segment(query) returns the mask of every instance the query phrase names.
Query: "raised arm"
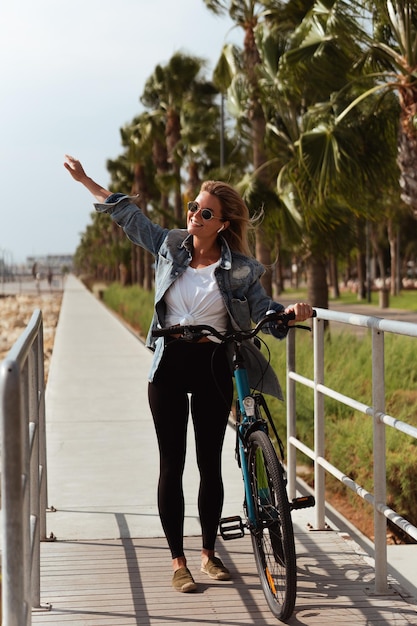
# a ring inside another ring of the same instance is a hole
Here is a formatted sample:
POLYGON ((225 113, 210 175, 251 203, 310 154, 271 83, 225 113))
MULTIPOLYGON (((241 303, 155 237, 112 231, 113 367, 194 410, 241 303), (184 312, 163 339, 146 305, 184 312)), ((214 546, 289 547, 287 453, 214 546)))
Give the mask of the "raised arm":
POLYGON ((83 167, 80 162, 80 161, 69 155, 65 155, 64 166, 71 175, 74 180, 83 184, 86 189, 101 203, 105 202, 106 198, 111 195, 110 191, 102 187, 88 176, 85 172, 83 167))

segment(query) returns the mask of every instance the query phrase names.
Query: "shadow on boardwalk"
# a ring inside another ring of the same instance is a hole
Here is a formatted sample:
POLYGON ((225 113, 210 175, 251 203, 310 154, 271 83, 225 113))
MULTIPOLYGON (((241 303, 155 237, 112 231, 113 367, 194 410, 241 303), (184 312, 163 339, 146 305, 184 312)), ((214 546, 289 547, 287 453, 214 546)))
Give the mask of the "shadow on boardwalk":
MULTIPOLYGON (((230 568, 234 580, 226 582, 212 581, 199 572, 200 539, 188 536, 185 543, 189 566, 198 584, 198 592, 191 594, 181 594, 171 589, 166 542, 163 538, 109 540, 48 543, 42 549, 42 594, 45 601, 53 603, 51 612, 33 614, 33 624, 71 624, 95 626, 103 625, 216 624, 239 626, 245 624, 262 625, 278 624, 267 606, 261 590, 249 538, 219 543, 218 552, 230 568)), ((289 621, 291 625, 347 624, 356 626, 367 625, 417 625, 416 607, 392 580, 389 595, 381 597, 373 594, 373 569, 363 554, 352 541, 344 541, 335 530, 316 533, 303 532, 296 533, 296 545, 298 556, 298 592, 295 612, 289 621)))

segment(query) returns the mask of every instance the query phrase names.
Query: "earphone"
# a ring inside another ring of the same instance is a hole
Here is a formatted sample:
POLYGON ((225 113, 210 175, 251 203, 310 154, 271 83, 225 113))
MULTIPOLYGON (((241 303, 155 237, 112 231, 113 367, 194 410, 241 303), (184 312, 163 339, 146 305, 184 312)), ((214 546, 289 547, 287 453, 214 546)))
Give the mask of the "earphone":
POLYGON ((217 233, 219 233, 223 231, 225 227, 224 226, 223 224, 220 229, 218 229, 217 233))

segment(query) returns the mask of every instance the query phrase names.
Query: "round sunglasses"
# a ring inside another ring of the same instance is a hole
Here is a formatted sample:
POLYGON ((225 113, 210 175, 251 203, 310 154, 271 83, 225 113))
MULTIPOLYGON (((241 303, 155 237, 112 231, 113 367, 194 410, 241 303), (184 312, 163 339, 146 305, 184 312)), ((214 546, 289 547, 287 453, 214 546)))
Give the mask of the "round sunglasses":
MULTIPOLYGON (((215 216, 212 210, 208 208, 203 208, 205 209, 201 209, 201 216, 203 220, 208 221, 212 219, 218 219, 224 221, 223 218, 215 216)), ((198 203, 194 201, 191 201, 187 203, 187 207, 190 212, 195 213, 201 208, 198 203)))

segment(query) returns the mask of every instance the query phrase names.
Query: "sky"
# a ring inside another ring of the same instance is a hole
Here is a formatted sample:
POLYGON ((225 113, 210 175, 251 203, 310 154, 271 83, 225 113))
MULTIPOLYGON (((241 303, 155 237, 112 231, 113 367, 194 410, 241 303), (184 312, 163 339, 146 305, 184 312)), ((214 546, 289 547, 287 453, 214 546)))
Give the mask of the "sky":
POLYGON ((63 168, 64 154, 70 154, 80 159, 87 173, 104 187, 110 183, 105 161, 118 157, 123 151, 120 140, 120 129, 144 109, 139 101, 146 81, 158 64, 166 64, 174 53, 179 51, 206 59, 208 64, 206 78, 210 77, 225 42, 241 42, 241 36, 227 16, 214 16, 200 0, 73 0, 2 0, 0 7, 0 22, 2 29, 0 40, 0 167, 3 202, 0 209, 0 258, 7 263, 23 264, 28 256, 74 253, 82 233, 90 222, 93 209, 91 195, 63 168))

